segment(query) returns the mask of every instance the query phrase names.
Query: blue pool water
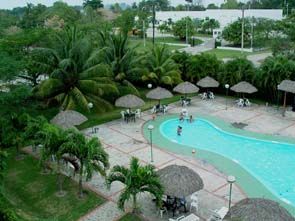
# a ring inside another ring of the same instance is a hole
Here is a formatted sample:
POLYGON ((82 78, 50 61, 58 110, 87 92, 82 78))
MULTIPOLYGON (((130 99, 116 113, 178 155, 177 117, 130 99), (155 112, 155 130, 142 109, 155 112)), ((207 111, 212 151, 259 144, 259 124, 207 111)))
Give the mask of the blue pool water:
POLYGON ((180 123, 178 119, 172 119, 164 122, 160 125, 160 130, 162 135, 173 142, 196 148, 213 152, 221 155, 237 163, 262 182, 265 186, 282 200, 290 204, 295 205, 295 144, 281 143, 274 141, 261 140, 229 133, 220 129, 210 122, 203 119, 199 119, 191 123, 186 122, 180 123), (182 126, 183 130, 181 136, 178 136, 176 132, 178 125, 182 126))

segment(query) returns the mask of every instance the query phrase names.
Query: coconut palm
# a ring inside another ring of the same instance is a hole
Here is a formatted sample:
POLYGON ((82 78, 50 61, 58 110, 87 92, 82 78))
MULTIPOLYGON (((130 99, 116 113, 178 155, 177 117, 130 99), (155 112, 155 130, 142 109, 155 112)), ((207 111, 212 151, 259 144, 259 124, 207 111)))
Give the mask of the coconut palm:
POLYGON ((294 79, 295 81, 295 62, 283 56, 278 56, 274 57, 270 57, 265 60, 261 66, 260 70, 261 70, 256 76, 255 80, 257 83, 262 89, 264 93, 274 101, 277 97, 277 85, 282 81, 286 79, 294 79))
POLYGON ((137 194, 147 192, 153 195, 156 199, 157 204, 160 205, 163 192, 163 188, 161 184, 158 176, 155 171, 155 167, 153 165, 141 166, 137 158, 132 158, 130 164, 130 168, 126 168, 122 166, 114 166, 111 171, 107 178, 107 184, 109 188, 113 182, 118 181, 126 185, 125 189, 123 191, 120 195, 118 202, 118 207, 124 211, 124 206, 126 201, 132 200, 133 204, 133 212, 136 212, 138 208, 137 201, 137 194))
POLYGON ((79 196, 83 198, 83 191, 82 187, 83 175, 86 175, 86 180, 91 179, 94 171, 99 172, 102 176, 106 176, 106 171, 109 167, 108 155, 103 148, 101 144, 97 138, 93 138, 89 140, 82 134, 75 130, 72 129, 67 131, 66 138, 66 142, 62 145, 61 154, 68 154, 74 156, 78 159, 80 164, 79 171, 79 196))
POLYGON ((109 110, 112 106, 103 98, 112 94, 118 95, 118 91, 112 80, 112 74, 110 68, 106 65, 98 63, 95 56, 95 51, 92 46, 91 42, 73 27, 74 28, 67 28, 63 35, 56 35, 56 48, 42 48, 36 49, 39 53, 38 60, 35 61, 39 68, 50 75, 49 79, 45 80, 34 89, 36 97, 44 99, 55 99, 60 103, 63 109, 72 109, 81 108, 87 111, 89 102, 93 103, 95 108, 100 111, 109 110))
POLYGON ((119 83, 120 86, 126 86, 131 88, 130 94, 131 93, 139 94, 134 85, 130 82, 138 81, 138 76, 140 76, 142 70, 140 65, 143 58, 143 56, 135 52, 135 47, 130 47, 127 35, 120 34, 118 35, 113 34, 109 35, 101 32, 100 37, 101 41, 104 47, 103 46, 98 56, 100 61, 107 64, 111 66, 114 76, 114 80, 119 83))
POLYGON ((145 66, 148 70, 147 72, 143 74, 142 79, 144 81, 151 81, 155 83, 157 85, 167 85, 171 86, 177 84, 181 82, 181 74, 178 66, 172 58, 172 55, 165 45, 161 46, 155 46, 146 57, 146 62, 145 66))

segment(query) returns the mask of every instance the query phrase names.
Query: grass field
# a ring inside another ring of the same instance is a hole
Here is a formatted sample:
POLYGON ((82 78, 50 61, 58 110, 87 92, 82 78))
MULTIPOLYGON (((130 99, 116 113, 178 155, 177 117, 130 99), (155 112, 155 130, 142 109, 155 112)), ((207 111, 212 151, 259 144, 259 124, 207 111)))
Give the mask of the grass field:
POLYGON ((120 219, 117 221, 143 221, 141 220, 143 219, 138 216, 134 214, 130 213, 129 213, 125 215, 120 219))
MULTIPOLYGON (((149 50, 152 46, 152 38, 147 38, 146 41, 146 47, 144 47, 143 39, 132 37, 134 38, 130 38, 129 45, 132 47, 137 46, 137 50, 149 50)), ((172 37, 159 37, 155 38, 155 44, 157 45, 161 45, 167 43, 183 44, 187 43, 185 41, 181 41, 180 39, 172 37)), ((184 46, 170 45, 167 44, 167 46, 171 51, 179 49, 184 48, 184 46)), ((198 39, 195 40, 196 45, 202 43, 202 41, 198 39)))
POLYGON ((204 53, 214 54, 216 55, 218 59, 231 58, 236 58, 251 55, 259 54, 269 52, 269 50, 262 51, 256 52, 243 52, 243 54, 242 55, 241 51, 226 50, 220 49, 213 49, 204 53))
POLYGON ((104 202, 105 202, 105 199, 88 190, 83 199, 78 198, 78 185, 73 181, 70 178, 64 177, 64 189, 67 194, 63 197, 56 196, 57 191, 56 174, 49 174, 45 175, 40 173, 40 168, 37 160, 30 156, 26 155, 23 160, 16 160, 12 151, 9 152, 8 167, 5 172, 4 187, 4 196, 13 206, 18 215, 25 220, 36 220, 45 221, 49 220, 72 221, 76 220, 80 217, 104 202))

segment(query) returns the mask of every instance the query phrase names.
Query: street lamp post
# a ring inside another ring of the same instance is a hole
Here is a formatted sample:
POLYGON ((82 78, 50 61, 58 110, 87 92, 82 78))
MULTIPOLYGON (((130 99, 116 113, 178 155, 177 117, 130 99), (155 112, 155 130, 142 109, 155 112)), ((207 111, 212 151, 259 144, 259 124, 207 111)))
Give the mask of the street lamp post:
MULTIPOLYGON (((152 88, 152 84, 150 83, 147 85, 148 89, 151 89, 152 88)), ((151 99, 149 99, 150 106, 149 104, 150 108, 151 108, 152 104, 151 103, 151 99)))
POLYGON ((150 148, 151 159, 151 163, 155 162, 153 160, 153 153, 152 138, 152 131, 154 128, 154 126, 150 124, 149 126, 148 124, 148 129, 150 132, 150 146, 151 150, 150 148))
POLYGON ((226 111, 227 109, 228 103, 227 105, 228 102, 228 98, 227 100, 228 94, 229 84, 225 84, 226 92, 226 111))
POLYGON ((277 85, 277 110, 279 110, 279 85, 277 85))
POLYGON ((231 204, 232 192, 232 184, 235 183, 236 179, 234 176, 230 175, 229 177, 228 175, 227 182, 228 182, 230 186, 229 197, 229 202, 228 209, 230 213, 231 204))
POLYGON ((241 50, 243 54, 244 52, 244 17, 245 9, 243 5, 242 8, 242 29, 241 44, 241 50))
MULTIPOLYGON (((93 103, 91 102, 90 101, 87 105, 90 111, 93 107, 93 103)), ((94 128, 92 126, 92 133, 94 133, 94 128)))
POLYGON ((153 13, 153 18, 152 22, 153 28, 153 40, 152 38, 153 45, 154 47, 155 41, 155 2, 154 0, 152 9, 153 13))

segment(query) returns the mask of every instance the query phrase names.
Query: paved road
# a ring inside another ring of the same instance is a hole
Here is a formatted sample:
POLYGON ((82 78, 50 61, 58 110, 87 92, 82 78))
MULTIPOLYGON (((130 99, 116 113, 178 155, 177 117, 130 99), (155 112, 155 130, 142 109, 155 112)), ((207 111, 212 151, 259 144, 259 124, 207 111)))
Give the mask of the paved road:
POLYGON ((203 41, 203 43, 202 44, 192 47, 188 47, 178 50, 180 51, 184 51, 193 55, 197 54, 214 49, 215 45, 214 39, 213 38, 209 38, 199 37, 197 38, 203 41))

